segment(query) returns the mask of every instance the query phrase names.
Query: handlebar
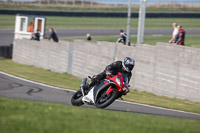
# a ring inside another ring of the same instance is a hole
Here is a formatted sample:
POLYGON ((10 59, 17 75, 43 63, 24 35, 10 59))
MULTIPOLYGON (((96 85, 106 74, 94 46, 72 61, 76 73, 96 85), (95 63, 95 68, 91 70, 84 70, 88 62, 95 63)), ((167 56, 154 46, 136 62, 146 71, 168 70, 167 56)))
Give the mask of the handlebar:
POLYGON ((130 92, 129 86, 131 85, 124 84, 124 89, 123 90, 125 95, 130 92))

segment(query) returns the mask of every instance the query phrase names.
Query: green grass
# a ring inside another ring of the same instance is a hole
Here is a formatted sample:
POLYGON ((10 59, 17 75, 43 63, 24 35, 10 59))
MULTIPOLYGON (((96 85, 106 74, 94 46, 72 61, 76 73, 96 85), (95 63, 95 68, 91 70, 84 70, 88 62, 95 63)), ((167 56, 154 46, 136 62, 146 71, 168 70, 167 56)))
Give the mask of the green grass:
MULTIPOLYGON (((4 59, 0 59, 0 71, 2 71, 15 75, 28 79, 55 86, 65 88, 77 90, 78 89, 81 82, 81 79, 74 76, 63 73, 57 73, 45 70, 31 66, 24 65, 16 63, 10 60, 4 59)), ((200 103, 191 102, 191 101, 175 99, 167 97, 159 96, 157 96, 153 94, 145 92, 140 92, 133 89, 131 89, 131 91, 128 95, 124 97, 126 100, 131 101, 148 104, 158 106, 169 108, 186 111, 200 113, 200 103)))
MULTIPOLYGON (((171 36, 169 35, 164 35, 162 36, 145 36, 144 39, 144 43, 147 44, 154 45, 158 42, 164 42, 168 43, 168 42, 171 38, 171 36)), ((199 40, 200 35, 187 35, 186 33, 185 42, 185 46, 193 47, 196 48, 200 48, 200 38, 199 40)), ((92 39, 92 41, 101 41, 116 42, 116 40, 120 37, 118 36, 93 36, 92 39)), ((83 38, 73 38, 63 39, 61 40, 65 40, 73 42, 73 40, 79 39, 84 40, 86 40, 86 37, 81 37, 83 38)), ((131 43, 136 44, 137 42, 137 37, 135 36, 131 36, 130 39, 131 43)))
POLYGON ((129 132, 141 133, 199 133, 200 129, 200 121, 164 117, 141 114, 129 113, 111 111, 96 109, 75 107, 56 104, 36 102, 26 101, 21 100, 4 98, 0 98, 0 125, 1 133, 56 133, 54 132, 63 133, 117 133, 131 133, 129 132))
POLYGON ((71 75, 64 73, 58 73, 52 72, 48 70, 43 70, 45 69, 37 68, 32 66, 22 65, 24 64, 14 63, 14 62, 10 60, 0 59, 0 70, 14 75, 22 77, 28 79, 40 82, 47 84, 56 86, 71 89, 75 89, 79 88, 79 87, 81 80, 81 79, 71 75))
MULTIPOLYGON (((64 5, 66 4, 60 4, 40 5, 37 3, 33 4, 27 4, 23 3, 23 4, 18 3, 14 4, 6 4, 0 3, 0 9, 8 9, 27 10, 36 10, 61 11, 86 11, 109 12, 127 12, 128 8, 127 6, 106 6, 108 5, 94 6, 86 5, 83 7, 79 5, 79 7, 77 6, 74 7, 69 5, 67 6, 64 5)), ((191 7, 190 5, 181 5, 173 3, 174 4, 162 5, 147 5, 146 11, 149 12, 199 12, 200 10, 199 6, 196 5, 196 8, 195 6, 191 7)), ((139 10, 139 5, 133 5, 131 10, 133 11, 131 12, 138 12, 139 10)))
POLYGON ((124 97, 124 100, 135 102, 141 103, 145 104, 158 106, 172 109, 181 110, 185 111, 192 112, 200 113, 200 103, 197 103, 186 100, 182 100, 174 98, 172 98, 161 96, 157 96, 151 93, 145 92, 140 92, 136 90, 132 90, 131 93, 127 94, 128 95, 124 97))
MULTIPOLYGON (((54 27, 56 29, 61 28, 59 29, 68 28, 83 28, 98 29, 102 28, 107 29, 126 29, 127 22, 127 18, 109 18, 97 17, 99 18, 91 17, 59 17, 47 16, 46 28, 54 27)), ((148 18, 146 20, 146 24, 145 28, 148 29, 172 29, 172 23, 175 22, 182 25, 184 29, 200 29, 200 19, 196 18, 148 18)), ((15 16, 13 15, 0 15, 0 29, 14 29, 15 23, 15 16)), ((131 29, 137 29, 138 23, 138 19, 132 17, 131 22, 131 29)))

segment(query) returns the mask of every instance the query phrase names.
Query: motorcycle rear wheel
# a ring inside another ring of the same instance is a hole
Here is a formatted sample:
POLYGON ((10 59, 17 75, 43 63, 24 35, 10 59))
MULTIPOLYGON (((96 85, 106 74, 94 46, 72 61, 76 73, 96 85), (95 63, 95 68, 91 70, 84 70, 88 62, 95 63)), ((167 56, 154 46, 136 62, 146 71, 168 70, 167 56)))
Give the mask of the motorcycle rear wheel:
POLYGON ((76 106, 80 106, 84 104, 82 100, 83 95, 82 94, 81 90, 79 90, 72 96, 71 101, 72 105, 76 106))
POLYGON ((96 102, 96 107, 99 108, 105 108, 114 102, 114 100, 118 98, 119 96, 119 92, 115 90, 114 90, 109 94, 111 95, 107 95, 104 93, 96 102))

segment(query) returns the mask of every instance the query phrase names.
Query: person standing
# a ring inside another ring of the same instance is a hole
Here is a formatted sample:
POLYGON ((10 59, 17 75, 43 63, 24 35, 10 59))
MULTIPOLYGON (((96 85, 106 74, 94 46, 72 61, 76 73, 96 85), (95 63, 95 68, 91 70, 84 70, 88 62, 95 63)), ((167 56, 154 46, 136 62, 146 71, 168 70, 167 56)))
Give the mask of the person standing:
MULTIPOLYGON (((119 39, 115 42, 120 43, 120 42, 123 43, 125 45, 126 45, 127 35, 121 28, 120 33, 120 38, 117 38, 119 39)), ((130 46, 130 42, 128 42, 129 47, 130 46)), ((129 40, 128 39, 128 41, 129 41, 129 40)))
POLYGON ((176 41, 176 39, 178 32, 177 24, 175 22, 172 24, 173 30, 174 28, 172 35, 172 37, 169 41, 169 43, 175 43, 176 41))
POLYGON ((51 28, 49 29, 50 35, 48 38, 48 40, 52 40, 51 39, 55 42, 58 42, 58 38, 56 33, 55 32, 53 28, 51 28))
POLYGON ((185 30, 183 30, 181 25, 179 25, 177 26, 178 32, 176 43, 178 45, 184 45, 185 35, 185 30))

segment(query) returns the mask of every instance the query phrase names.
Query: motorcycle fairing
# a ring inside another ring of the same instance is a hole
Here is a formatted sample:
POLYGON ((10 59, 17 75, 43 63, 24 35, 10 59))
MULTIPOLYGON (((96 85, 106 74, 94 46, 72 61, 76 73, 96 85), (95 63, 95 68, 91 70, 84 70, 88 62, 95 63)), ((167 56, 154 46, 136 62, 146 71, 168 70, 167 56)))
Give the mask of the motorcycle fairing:
POLYGON ((95 85, 88 93, 88 94, 83 97, 82 100, 84 103, 93 104, 94 104, 94 98, 93 91, 95 87, 95 85))
POLYGON ((93 92, 94 97, 94 101, 96 101, 99 96, 97 95, 101 95, 101 92, 106 89, 108 89, 111 85, 111 83, 110 83, 105 80, 101 81, 99 85, 97 85, 94 89, 94 94, 93 92))
POLYGON ((112 82, 108 82, 108 80, 104 80, 102 81, 98 84, 93 87, 92 88, 88 93, 89 94, 85 95, 82 99, 83 102, 86 103, 84 102, 91 104, 95 104, 96 101, 98 96, 102 90, 103 92, 104 89, 108 89, 113 83, 112 82))

